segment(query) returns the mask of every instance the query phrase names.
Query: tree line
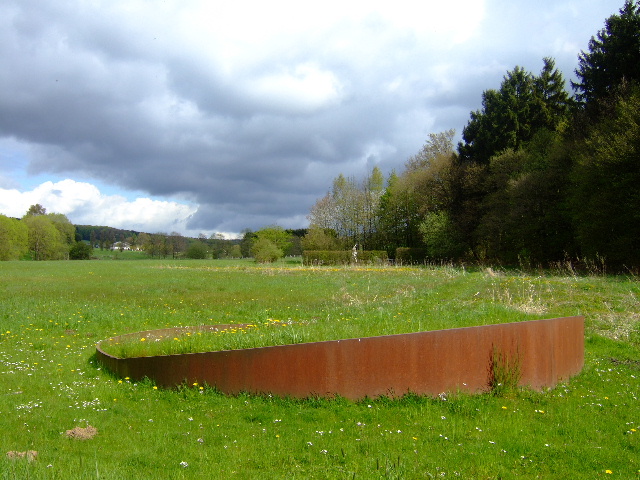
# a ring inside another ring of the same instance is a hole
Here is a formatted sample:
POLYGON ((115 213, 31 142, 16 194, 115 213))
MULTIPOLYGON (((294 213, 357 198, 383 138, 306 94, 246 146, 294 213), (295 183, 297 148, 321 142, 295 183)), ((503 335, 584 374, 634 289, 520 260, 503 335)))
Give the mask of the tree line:
POLYGON ((178 232, 166 233, 148 233, 103 226, 73 225, 64 214, 48 213, 42 205, 36 204, 31 206, 22 218, 12 218, 0 214, 0 260, 12 260, 27 259, 36 260, 91 259, 95 249, 119 251, 129 250, 140 251, 157 258, 226 258, 241 257, 240 240, 234 239, 227 239, 221 234, 214 233, 209 237, 201 233, 197 238, 185 237, 178 232))
POLYGON ((572 95, 567 91, 565 81, 552 58, 543 58, 541 71, 536 75, 518 66, 507 72, 498 88, 483 91, 481 108, 472 112, 458 144, 454 145, 455 130, 430 134, 422 149, 406 161, 403 172, 392 172, 385 180, 377 167, 362 181, 338 175, 328 193, 317 201, 309 213, 310 229, 306 239, 315 247, 348 248, 357 243, 368 249, 384 249, 393 257, 398 246, 420 249, 432 260, 470 260, 494 262, 547 264, 569 258, 597 259, 615 267, 638 267, 640 261, 640 0, 627 0, 617 14, 611 16, 578 57, 577 81, 571 83, 572 95))
POLYGON ((0 260, 18 260, 23 259, 40 260, 91 259, 95 249, 120 251, 131 250, 145 252, 150 258, 175 258, 208 259, 252 257, 261 262, 272 262, 286 255, 300 255, 302 251, 301 240, 305 233, 306 229, 286 230, 278 226, 268 226, 257 231, 245 230, 241 239, 227 239, 223 234, 215 233, 208 236, 202 233, 196 238, 186 237, 177 232, 167 233, 150 233, 119 229, 105 226, 73 225, 64 214, 48 213, 40 203, 31 206, 22 218, 13 218, 0 214, 0 260))

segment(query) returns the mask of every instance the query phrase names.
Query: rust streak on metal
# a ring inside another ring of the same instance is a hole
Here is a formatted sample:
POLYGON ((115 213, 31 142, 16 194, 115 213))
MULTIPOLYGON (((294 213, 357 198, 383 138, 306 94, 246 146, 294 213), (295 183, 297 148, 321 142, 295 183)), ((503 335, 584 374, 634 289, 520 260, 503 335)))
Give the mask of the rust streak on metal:
MULTIPOLYGON (((351 399, 384 395, 399 396, 408 392, 431 395, 458 390, 474 393, 486 391, 489 386, 492 353, 497 350, 508 357, 518 356, 521 372, 520 384, 535 389, 550 387, 579 373, 584 365, 584 317, 567 317, 550 319, 384 336, 214 352, 121 359, 106 353, 97 345, 98 360, 116 374, 137 381, 147 376, 161 386, 171 387, 185 383, 208 384, 227 394, 246 392, 296 397, 339 395, 351 399)), ((173 335, 175 328, 127 334, 136 337, 173 335)), ((222 329, 239 325, 215 325, 195 328, 222 329)))

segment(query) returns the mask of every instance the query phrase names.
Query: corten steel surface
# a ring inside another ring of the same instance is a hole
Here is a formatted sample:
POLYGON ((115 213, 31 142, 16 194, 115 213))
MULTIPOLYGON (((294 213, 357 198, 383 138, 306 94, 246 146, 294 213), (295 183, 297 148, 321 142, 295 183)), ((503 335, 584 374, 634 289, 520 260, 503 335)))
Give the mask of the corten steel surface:
MULTIPOLYGON (((170 387, 186 383, 208 384, 229 395, 242 392, 263 393, 295 397, 339 395, 351 399, 384 395, 399 396, 408 392, 431 395, 459 390, 473 393, 488 390, 490 381, 492 356, 494 351, 508 358, 518 357, 522 374, 520 384, 535 389, 550 387, 580 372, 584 362, 584 317, 567 317, 550 319, 384 336, 216 352, 121 359, 108 355, 97 346, 98 360, 118 375, 137 381, 147 376, 161 386, 170 387)), ((141 338, 173 334, 174 328, 126 335, 141 338)), ((239 325, 218 325, 198 328, 230 328, 239 325)))

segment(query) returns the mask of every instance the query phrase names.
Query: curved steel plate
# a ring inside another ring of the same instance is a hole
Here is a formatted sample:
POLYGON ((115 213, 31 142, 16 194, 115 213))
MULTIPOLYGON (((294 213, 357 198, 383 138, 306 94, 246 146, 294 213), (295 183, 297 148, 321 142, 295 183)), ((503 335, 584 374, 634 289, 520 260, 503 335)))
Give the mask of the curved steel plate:
MULTIPOLYGON (((538 389, 550 387, 579 373, 584 365, 584 317, 566 317, 550 319, 383 336, 236 350, 121 359, 107 354, 97 345, 97 359, 117 375, 138 381, 146 377, 165 387, 196 383, 210 385, 227 394, 246 392, 298 397, 339 395, 351 399, 385 395, 398 396, 409 392, 436 396, 442 392, 462 391, 474 393, 489 389, 493 351, 510 358, 518 357, 521 371, 520 385, 538 389)), ((224 329, 240 325, 213 325, 141 332, 112 338, 167 336, 186 329, 224 329)))

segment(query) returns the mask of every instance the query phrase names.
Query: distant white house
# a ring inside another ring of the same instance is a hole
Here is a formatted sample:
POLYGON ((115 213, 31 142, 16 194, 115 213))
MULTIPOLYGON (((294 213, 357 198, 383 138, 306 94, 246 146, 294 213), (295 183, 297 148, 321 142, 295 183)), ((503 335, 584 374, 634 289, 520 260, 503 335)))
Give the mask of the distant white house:
POLYGON ((131 246, 129 243, 125 242, 116 242, 111 246, 111 250, 117 250, 121 251, 128 250, 126 251, 132 250, 131 246))

